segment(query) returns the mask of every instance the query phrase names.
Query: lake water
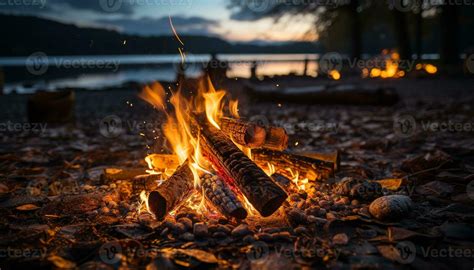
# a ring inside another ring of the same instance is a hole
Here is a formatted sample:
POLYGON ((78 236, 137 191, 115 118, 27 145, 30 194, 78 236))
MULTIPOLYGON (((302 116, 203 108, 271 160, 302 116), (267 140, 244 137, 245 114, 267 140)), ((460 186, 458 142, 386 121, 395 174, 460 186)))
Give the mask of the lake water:
MULTIPOLYGON (((136 82, 145 83, 155 81, 171 81, 175 80, 179 65, 182 60, 180 55, 110 55, 88 56, 47 56, 41 53, 36 53, 29 57, 0 57, 0 85, 3 77, 5 82, 4 93, 31 93, 39 89, 46 90, 53 90, 67 87, 74 88, 99 89, 106 87, 112 87, 121 85, 127 82, 136 82)), ((250 69, 254 60, 258 63, 257 73, 259 77, 265 76, 284 75, 291 73, 300 75, 304 73, 305 59, 309 59, 307 74, 311 76, 317 76, 319 54, 221 54, 218 58, 229 63, 228 77, 234 77, 249 78, 251 73, 250 69)), ((210 55, 199 55, 187 54, 185 61, 186 65, 185 74, 190 77, 196 77, 202 74, 203 69, 210 59, 210 55)), ((438 55, 424 55, 423 59, 436 59, 438 55)))
MULTIPOLYGON (((179 55, 151 55, 95 56, 48 56, 40 54, 27 57, 18 57, 0 58, 0 66, 4 71, 5 82, 4 93, 10 93, 14 91, 20 93, 31 93, 38 89, 51 90, 68 87, 75 88, 97 89, 116 86, 132 81, 145 83, 157 80, 162 81, 173 81, 176 77, 176 73, 182 60, 179 55)), ((308 74, 316 76, 318 54, 264 54, 228 55, 218 55, 218 59, 229 63, 228 77, 238 77, 249 78, 252 62, 256 61, 258 65, 257 74, 263 76, 284 75, 290 73, 303 74, 305 59, 308 59, 308 74)), ((185 75, 192 77, 196 77, 202 74, 203 69, 210 59, 210 55, 195 55, 189 54, 186 56, 185 75)))

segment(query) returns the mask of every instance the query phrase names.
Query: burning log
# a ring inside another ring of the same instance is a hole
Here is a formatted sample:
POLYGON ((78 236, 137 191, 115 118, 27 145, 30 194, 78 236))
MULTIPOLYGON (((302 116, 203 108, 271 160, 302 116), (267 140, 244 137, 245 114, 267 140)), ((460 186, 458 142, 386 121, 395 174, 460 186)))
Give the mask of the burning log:
POLYGON ((159 185, 159 181, 164 177, 160 174, 142 174, 144 175, 139 175, 134 177, 133 180, 133 188, 134 192, 139 192, 143 190, 148 191, 152 191, 156 189, 159 185))
POLYGON ((275 173, 271 175, 271 178, 281 187, 288 193, 296 192, 298 190, 296 184, 295 184, 289 179, 283 175, 279 174, 280 173, 275 173))
POLYGON ((290 178, 294 177, 291 172, 296 173, 297 172, 306 174, 301 176, 310 180, 318 180, 330 178, 334 173, 334 163, 330 162, 292 154, 285 152, 266 150, 252 150, 252 156, 254 160, 259 166, 264 167, 271 163, 277 168, 278 168, 276 172, 290 178), (287 170, 290 169, 291 173, 287 170))
POLYGON ((224 215, 229 217, 233 217, 239 219, 245 219, 247 216, 247 212, 240 201, 237 196, 222 179, 215 175, 205 174, 201 179, 201 184, 205 198, 224 215))
POLYGON ((277 210, 286 199, 288 195, 275 183, 252 161, 241 151, 237 147, 224 133, 212 126, 206 125, 202 125, 201 136, 204 147, 205 154, 214 166, 216 166, 219 172, 226 176, 226 180, 233 181, 248 200, 263 217, 269 216, 277 210))
POLYGON ((101 176, 101 180, 106 181, 128 180, 132 179, 137 176, 139 175, 143 175, 145 173, 145 169, 132 169, 112 168, 105 168, 103 173, 101 176))
POLYGON ((262 147, 265 148, 273 150, 283 151, 283 150, 287 149, 289 137, 288 136, 285 129, 280 127, 268 127, 267 132, 265 143, 262 147))
POLYGON ((243 146, 254 148, 258 148, 263 146, 265 142, 266 134, 266 130, 262 127, 256 124, 225 117, 220 119, 221 123, 220 123, 222 131, 230 137, 237 143, 243 146))
POLYGON ((166 180, 155 190, 150 193, 148 197, 148 205, 149 209, 155 216, 158 220, 162 220, 164 216, 174 209, 178 204, 186 199, 190 194, 193 187, 193 181, 194 177, 192 172, 189 167, 188 162, 185 162, 175 171, 173 175, 166 180))
POLYGON ((286 132, 283 128, 270 126, 265 128, 255 123, 224 117, 220 119, 221 123, 221 130, 237 143, 243 146, 251 148, 266 148, 280 151, 286 149, 288 145, 288 136, 286 132))
POLYGON ((169 154, 154 154, 146 156, 146 160, 147 162, 153 170, 163 171, 164 170, 177 168, 180 164, 179 165, 179 160, 177 155, 169 154))

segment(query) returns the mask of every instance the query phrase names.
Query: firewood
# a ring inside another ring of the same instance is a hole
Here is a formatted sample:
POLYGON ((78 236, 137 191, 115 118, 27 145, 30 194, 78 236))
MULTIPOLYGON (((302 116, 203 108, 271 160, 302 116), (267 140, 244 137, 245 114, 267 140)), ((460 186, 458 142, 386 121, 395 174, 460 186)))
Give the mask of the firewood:
POLYGON ((133 180, 132 184, 134 192, 140 192, 143 190, 148 191, 152 191, 156 189, 159 185, 159 181, 164 177, 160 174, 141 174, 143 175, 138 175, 133 178, 133 180))
POLYGON ((240 201, 237 196, 222 179, 215 175, 205 174, 201 179, 201 184, 204 196, 219 212, 228 217, 234 217, 238 219, 245 219, 247 216, 247 212, 240 201))
POLYGON ((154 171, 155 170, 162 171, 168 169, 174 169, 178 167, 179 165, 179 160, 177 155, 169 154, 153 154, 146 157, 147 162, 148 161, 154 171))
POLYGON ((262 147, 262 148, 266 148, 268 149, 282 151, 288 148, 288 142, 289 138, 284 128, 278 127, 272 127, 272 126, 267 128, 267 135, 265 141, 265 142, 262 147))
POLYGON ((295 184, 288 178, 283 175, 278 173, 275 173, 271 175, 271 177, 272 179, 289 194, 290 193, 296 192, 298 190, 296 184, 295 184))
POLYGON ((261 167, 266 167, 269 163, 274 165, 277 168, 276 172, 292 179, 293 175, 291 173, 299 172, 301 177, 311 180, 320 180, 330 178, 334 173, 334 164, 331 162, 315 159, 304 156, 295 155, 291 153, 260 149, 252 151, 253 160, 261 167))
POLYGON ((284 128, 271 126, 267 127, 261 126, 255 123, 225 117, 220 119, 220 124, 221 130, 231 138, 236 143, 249 148, 265 148, 275 150, 283 150, 287 148, 288 144, 288 136, 284 128))
POLYGON ((193 188, 193 181, 194 177, 192 172, 189 167, 188 162, 185 162, 175 171, 173 175, 166 180, 155 190, 150 193, 148 197, 148 203, 149 209, 155 216, 158 220, 162 220, 164 217, 189 196, 193 188))
POLYGON ((218 172, 226 176, 226 180, 233 181, 243 194, 259 213, 264 217, 269 216, 275 212, 282 204, 288 196, 282 188, 275 183, 251 160, 221 131, 214 127, 209 125, 201 125, 202 129, 200 134, 202 139, 204 153, 213 165, 217 167, 218 172))
POLYGON ((327 153, 309 152, 299 152, 295 154, 299 155, 304 156, 318 160, 321 160, 331 162, 334 164, 334 171, 336 172, 339 170, 340 166, 340 152, 338 151, 334 151, 332 152, 327 153))
POLYGON ((139 175, 142 175, 146 173, 146 169, 135 169, 115 168, 105 168, 103 173, 101 176, 102 181, 107 182, 107 181, 126 180, 130 180, 139 175))
POLYGON ((266 136, 266 132, 264 128, 254 123, 246 122, 239 120, 224 117, 220 119, 220 124, 221 130, 229 136, 232 140, 241 145, 246 147, 253 148, 258 148, 264 146, 266 136))

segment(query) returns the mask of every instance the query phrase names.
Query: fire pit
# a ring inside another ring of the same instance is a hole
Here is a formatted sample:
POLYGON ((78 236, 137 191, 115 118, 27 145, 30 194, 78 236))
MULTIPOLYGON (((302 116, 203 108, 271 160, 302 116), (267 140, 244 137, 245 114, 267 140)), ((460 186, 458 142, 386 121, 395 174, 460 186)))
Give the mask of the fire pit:
POLYGON ((333 160, 323 160, 281 152, 288 147, 288 136, 285 130, 279 127, 254 123, 239 119, 237 101, 226 101, 224 90, 215 91, 211 81, 201 81, 197 94, 187 98, 178 90, 169 94, 170 107, 166 101, 168 97, 163 87, 157 83, 145 88, 140 96, 166 116, 166 123, 162 129, 173 151, 173 156, 152 154, 146 158, 151 174, 163 176, 156 181, 164 181, 144 199, 144 207, 158 219, 162 220, 184 202, 200 204, 191 206, 203 215, 216 213, 225 217, 234 218, 238 220, 245 219, 248 215, 266 217, 270 216, 277 211, 291 194, 305 189, 313 182, 327 179, 333 174, 337 164, 338 156, 333 160), (162 166, 170 160, 174 159, 173 166, 162 166), (187 199, 193 194, 202 198, 187 199), (171 171, 175 171, 171 176, 167 176, 171 171))

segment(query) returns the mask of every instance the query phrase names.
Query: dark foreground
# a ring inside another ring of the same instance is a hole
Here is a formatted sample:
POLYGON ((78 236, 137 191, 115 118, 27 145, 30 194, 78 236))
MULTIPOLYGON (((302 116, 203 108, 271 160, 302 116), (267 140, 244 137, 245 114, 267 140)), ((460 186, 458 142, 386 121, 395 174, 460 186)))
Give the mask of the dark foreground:
POLYGON ((423 95, 417 92, 413 98, 405 93, 402 101, 394 107, 367 107, 277 104, 270 102, 255 103, 243 97, 242 114, 285 126, 290 135, 292 151, 342 151, 342 166, 335 178, 323 183, 315 183, 304 192, 290 196, 289 202, 270 218, 252 217, 242 222, 201 216, 185 207, 164 222, 155 221, 148 213, 139 213, 139 193, 131 179, 110 180, 100 176, 104 168, 115 167, 131 169, 146 168, 143 158, 149 153, 160 152, 165 141, 160 137, 154 140, 153 132, 162 120, 159 115, 138 99, 135 91, 77 92, 76 124, 62 127, 46 126, 27 126, 24 110, 25 96, 0 96, 5 113, 1 120, 5 128, 1 133, 0 160, 1 191, 0 214, 0 269, 10 269, 26 266, 57 268, 111 269, 122 266, 128 268, 169 269, 189 267, 279 269, 322 267, 341 269, 472 269, 474 252, 474 127, 472 101, 466 95, 456 96, 447 90, 447 94, 423 95), (403 215, 388 220, 375 218, 367 208, 375 198, 393 194, 409 196, 413 203, 410 208, 400 210, 403 215), (106 117, 116 117, 121 120, 122 131, 117 137, 100 125, 106 117), (372 187, 367 180, 386 180, 372 187), (361 184, 358 189, 353 189, 352 182, 361 184))

